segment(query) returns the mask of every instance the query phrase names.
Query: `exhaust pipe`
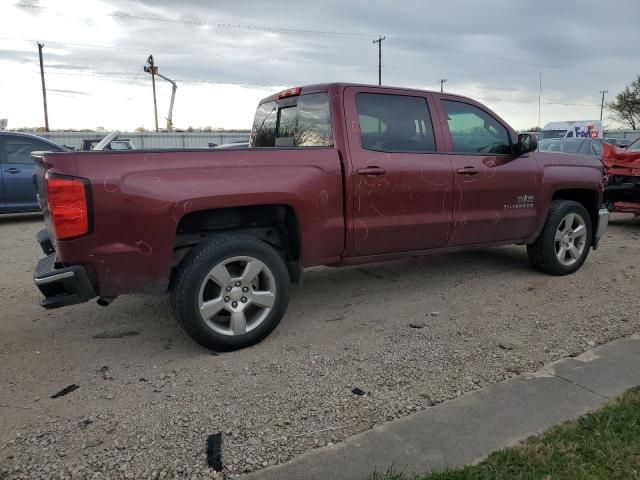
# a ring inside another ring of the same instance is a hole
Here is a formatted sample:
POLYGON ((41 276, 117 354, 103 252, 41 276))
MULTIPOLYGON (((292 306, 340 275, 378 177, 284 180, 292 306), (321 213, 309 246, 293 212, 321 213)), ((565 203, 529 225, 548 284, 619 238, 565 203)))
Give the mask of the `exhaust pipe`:
POLYGON ((97 304, 101 306, 106 307, 110 305, 116 297, 101 297, 97 299, 97 304))

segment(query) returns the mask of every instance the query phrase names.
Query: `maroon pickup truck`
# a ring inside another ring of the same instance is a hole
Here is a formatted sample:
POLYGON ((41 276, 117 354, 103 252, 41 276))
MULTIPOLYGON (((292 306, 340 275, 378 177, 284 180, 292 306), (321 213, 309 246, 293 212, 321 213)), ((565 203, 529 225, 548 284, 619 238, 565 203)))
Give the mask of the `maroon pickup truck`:
POLYGON ((98 304, 107 305, 118 295, 141 292, 158 293, 169 291, 174 315, 197 342, 211 349, 236 349, 259 342, 277 326, 287 307, 290 285, 301 282, 303 268, 319 265, 337 266, 394 259, 426 253, 511 244, 525 245, 533 267, 556 276, 578 270, 607 228, 608 212, 601 207, 603 190, 602 164, 595 158, 538 152, 535 137, 517 133, 483 104, 461 96, 409 89, 333 83, 289 89, 264 99, 257 108, 249 149, 70 152, 37 154, 36 181, 46 226, 37 236, 47 256, 36 267, 35 282, 45 297, 41 305, 50 309, 98 298, 98 304))

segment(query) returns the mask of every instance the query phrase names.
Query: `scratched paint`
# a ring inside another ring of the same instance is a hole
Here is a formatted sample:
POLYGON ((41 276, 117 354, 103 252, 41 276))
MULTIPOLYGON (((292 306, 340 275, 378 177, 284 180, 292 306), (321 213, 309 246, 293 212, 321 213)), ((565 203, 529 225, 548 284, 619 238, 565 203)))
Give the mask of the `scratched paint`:
POLYGON ((137 248, 138 253, 145 255, 150 255, 153 251, 151 245, 143 240, 140 240, 135 243, 136 250, 137 248))
POLYGON ((156 157, 155 154, 145 154, 143 160, 143 164, 148 167, 153 165, 156 161, 156 157))
POLYGON ((369 231, 368 227, 365 222, 360 219, 356 219, 356 222, 360 223, 364 228, 365 230, 363 238, 363 241, 367 239, 369 231))
POLYGON ((105 179, 103 182, 103 186, 105 190, 106 191, 110 193, 116 192, 120 187, 120 179, 105 179))

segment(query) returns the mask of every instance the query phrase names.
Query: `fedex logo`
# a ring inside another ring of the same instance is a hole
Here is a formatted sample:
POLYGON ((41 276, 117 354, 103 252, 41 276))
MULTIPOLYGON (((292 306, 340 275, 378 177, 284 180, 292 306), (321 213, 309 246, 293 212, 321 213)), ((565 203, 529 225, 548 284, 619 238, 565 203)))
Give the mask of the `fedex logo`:
POLYGON ((580 127, 579 126, 574 128, 574 134, 576 138, 597 138, 599 135, 599 131, 595 127, 590 125, 591 126, 588 126, 586 130, 584 128, 580 127))

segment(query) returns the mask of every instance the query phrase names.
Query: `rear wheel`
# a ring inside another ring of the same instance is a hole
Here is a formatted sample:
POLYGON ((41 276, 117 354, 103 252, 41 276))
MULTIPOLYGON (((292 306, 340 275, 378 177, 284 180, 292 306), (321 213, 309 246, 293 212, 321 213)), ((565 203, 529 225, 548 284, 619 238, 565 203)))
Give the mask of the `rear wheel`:
POLYGON ((574 201, 566 200, 554 200, 551 205, 549 213, 541 234, 533 244, 527 246, 528 255, 535 268, 554 275, 566 275, 577 271, 585 261, 591 247, 592 231, 591 219, 584 206, 574 201))
POLYGON ((269 245, 253 237, 232 235, 220 237, 198 245, 187 255, 178 268, 171 292, 171 302, 175 315, 195 341, 208 348, 216 350, 232 350, 253 345, 268 335, 278 324, 286 310, 289 294, 289 279, 286 267, 280 255, 269 245))

